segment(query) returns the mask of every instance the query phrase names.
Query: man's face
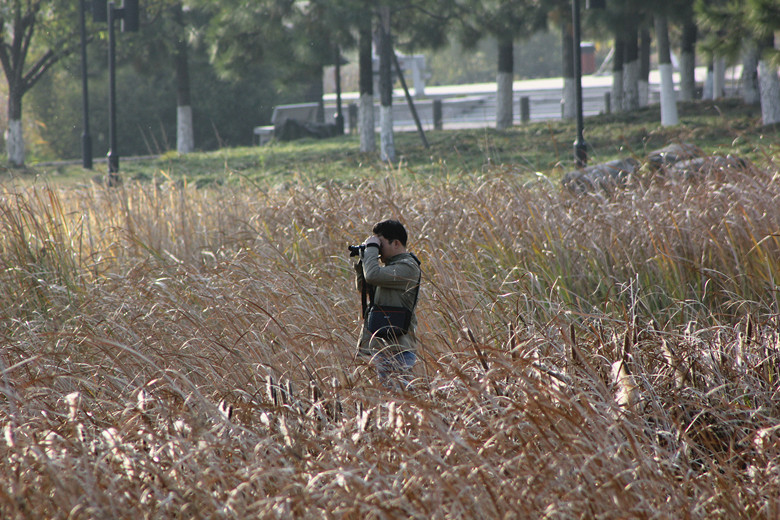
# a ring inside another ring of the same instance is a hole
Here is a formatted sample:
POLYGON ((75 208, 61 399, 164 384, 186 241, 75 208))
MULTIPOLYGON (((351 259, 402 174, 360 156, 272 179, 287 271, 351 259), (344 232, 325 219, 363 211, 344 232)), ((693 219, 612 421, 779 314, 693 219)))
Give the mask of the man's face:
POLYGON ((394 256, 393 250, 394 252, 393 244, 387 239, 381 235, 376 235, 380 242, 379 254, 379 258, 384 261, 394 256))

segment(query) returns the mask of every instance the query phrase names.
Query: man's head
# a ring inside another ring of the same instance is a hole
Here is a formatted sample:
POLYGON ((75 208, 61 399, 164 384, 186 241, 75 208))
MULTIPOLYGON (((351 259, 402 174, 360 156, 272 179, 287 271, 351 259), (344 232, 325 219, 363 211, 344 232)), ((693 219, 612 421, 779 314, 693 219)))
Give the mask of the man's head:
POLYGON ((385 220, 375 224, 372 231, 375 235, 382 236, 390 242, 397 240, 406 248, 407 242, 407 233, 403 225, 398 220, 385 220))
POLYGON ((387 261, 394 256, 406 252, 407 237, 407 233, 403 225, 399 222, 395 220, 385 220, 378 223, 374 226, 372 231, 380 240, 380 257, 383 261, 387 261))

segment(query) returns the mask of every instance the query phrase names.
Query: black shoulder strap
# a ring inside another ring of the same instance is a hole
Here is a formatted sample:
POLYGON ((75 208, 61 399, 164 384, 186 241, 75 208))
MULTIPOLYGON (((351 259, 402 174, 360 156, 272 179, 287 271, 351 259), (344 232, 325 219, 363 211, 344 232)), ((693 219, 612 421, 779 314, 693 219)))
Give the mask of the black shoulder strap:
POLYGON ((375 288, 367 283, 364 277, 362 285, 361 296, 362 315, 364 319, 367 314, 369 308, 369 304, 373 304, 375 288))

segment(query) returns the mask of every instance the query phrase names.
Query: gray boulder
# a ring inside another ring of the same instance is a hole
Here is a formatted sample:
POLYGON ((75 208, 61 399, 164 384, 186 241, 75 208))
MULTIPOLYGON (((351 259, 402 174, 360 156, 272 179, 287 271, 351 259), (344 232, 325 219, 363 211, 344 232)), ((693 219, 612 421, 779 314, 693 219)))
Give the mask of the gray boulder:
POLYGON ((685 143, 675 143, 649 153, 646 159, 647 163, 652 170, 659 170, 664 168, 668 168, 681 161, 689 160, 703 156, 703 152, 697 147, 691 144, 685 143))
POLYGON ((704 177, 710 177, 729 172, 744 170, 749 167, 749 163, 744 159, 729 154, 725 156, 713 156, 699 157, 678 162, 666 170, 670 178, 693 180, 704 177))
POLYGON ((563 186, 574 193, 580 194, 593 192, 599 190, 610 192, 615 188, 624 185, 630 176, 637 173, 641 165, 639 161, 633 158, 618 159, 572 171, 565 174, 562 180, 563 186))

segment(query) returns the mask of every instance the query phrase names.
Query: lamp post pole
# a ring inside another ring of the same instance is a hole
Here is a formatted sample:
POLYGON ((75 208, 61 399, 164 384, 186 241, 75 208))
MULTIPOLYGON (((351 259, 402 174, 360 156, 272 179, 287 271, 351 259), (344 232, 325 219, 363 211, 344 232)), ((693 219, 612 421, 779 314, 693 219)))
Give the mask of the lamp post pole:
MULTIPOLYGON (((107 185, 112 186, 119 184, 119 157, 117 145, 116 102, 116 83, 115 78, 116 56, 116 43, 114 22, 118 19, 122 21, 122 32, 136 32, 139 27, 139 0, 123 0, 123 7, 117 8, 112 0, 106 6, 106 0, 92 0, 94 22, 108 22, 108 57, 109 79, 109 150, 107 155, 108 163, 108 172, 107 185)), ((84 89, 86 93, 86 83, 84 89)))
POLYGON ((108 185, 115 185, 119 180, 118 176, 119 166, 119 156, 117 148, 116 115, 116 106, 115 53, 116 49, 114 25, 115 13, 115 6, 114 2, 109 2, 107 14, 108 30, 108 42, 109 94, 109 138, 108 165, 108 185))
POLYGON ((342 111, 341 74, 341 55, 340 46, 336 45, 335 50, 335 62, 334 73, 336 96, 336 107, 335 122, 339 136, 344 134, 344 119, 342 111))
POLYGON ((80 22, 81 44, 81 61, 83 112, 82 154, 83 166, 86 169, 92 169, 93 164, 92 155, 91 139, 89 127, 88 86, 86 40, 85 4, 87 0, 80 0, 80 22))
MULTIPOLYGON (((581 25, 580 14, 580 0, 572 0, 573 44, 574 48, 573 57, 574 61, 575 91, 576 129, 577 134, 574 144, 574 155, 576 166, 581 169, 586 166, 588 161, 587 144, 583 135, 583 129, 584 125, 583 118, 582 81, 581 25)), ((586 0, 586 9, 606 9, 606 0, 586 0)))
POLYGON ((574 53, 573 51, 575 83, 576 138, 574 145, 574 155, 576 166, 581 168, 587 165, 587 146, 583 134, 583 128, 582 83, 581 51, 580 10, 580 0, 572 0, 573 37, 574 53))

